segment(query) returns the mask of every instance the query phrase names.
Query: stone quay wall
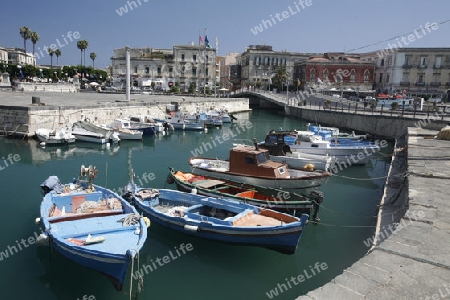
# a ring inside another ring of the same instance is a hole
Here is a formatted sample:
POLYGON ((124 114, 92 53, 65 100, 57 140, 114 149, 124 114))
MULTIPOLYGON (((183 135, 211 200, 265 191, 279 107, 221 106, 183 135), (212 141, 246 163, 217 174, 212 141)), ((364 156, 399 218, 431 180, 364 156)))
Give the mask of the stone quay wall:
POLYGON ((167 96, 166 99, 159 98, 152 101, 108 102, 100 102, 93 104, 68 105, 60 106, 43 104, 20 106, 0 106, 0 133, 6 135, 33 136, 35 131, 40 128, 56 129, 62 127, 71 127, 73 123, 82 120, 87 120, 95 124, 109 124, 118 118, 126 118, 137 115, 148 116, 154 118, 163 118, 165 114, 168 105, 177 103, 181 112, 186 114, 213 109, 224 109, 231 113, 249 111, 249 103, 248 99, 240 98, 216 98, 212 99, 194 98, 188 98, 181 100, 175 101, 174 97, 167 96))

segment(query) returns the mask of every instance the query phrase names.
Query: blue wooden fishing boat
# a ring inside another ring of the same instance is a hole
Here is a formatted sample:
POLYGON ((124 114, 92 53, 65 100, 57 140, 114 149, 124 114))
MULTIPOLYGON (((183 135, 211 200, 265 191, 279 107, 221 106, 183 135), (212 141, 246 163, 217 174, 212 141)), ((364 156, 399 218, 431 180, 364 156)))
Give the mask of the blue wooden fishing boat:
POLYGON ((198 237, 226 243, 249 246, 258 246, 289 254, 293 254, 296 250, 300 238, 309 218, 308 214, 302 214, 300 218, 272 210, 262 208, 228 199, 221 199, 167 189, 156 189, 137 188, 131 182, 126 189, 127 193, 125 198, 130 197, 134 205, 153 221, 172 229, 198 237))
POLYGON ((121 292, 126 276, 128 267, 134 263, 134 259, 138 254, 147 238, 147 227, 149 220, 140 216, 134 207, 117 194, 108 189, 92 184, 98 170, 93 167, 86 168, 82 165, 80 178, 69 184, 61 184, 57 176, 50 176, 41 186, 44 196, 40 206, 40 217, 36 221, 44 227, 44 233, 39 237, 40 241, 48 241, 50 246, 67 258, 81 265, 99 272, 107 276, 112 282, 117 290, 121 292), (81 180, 84 176, 87 180, 81 180))

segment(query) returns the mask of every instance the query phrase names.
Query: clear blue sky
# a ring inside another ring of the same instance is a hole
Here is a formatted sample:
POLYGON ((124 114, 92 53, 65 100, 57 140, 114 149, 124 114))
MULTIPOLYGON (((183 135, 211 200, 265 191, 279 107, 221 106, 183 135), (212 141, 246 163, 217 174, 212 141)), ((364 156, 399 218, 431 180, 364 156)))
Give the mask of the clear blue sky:
MULTIPOLYGON (((299 4, 300 0, 254 1, 233 0, 225 1, 202 0, 176 1, 134 0, 137 6, 131 10, 127 0, 94 0, 63 1, 49 0, 45 1, 23 0, 18 2, 8 1, 1 4, 0 46, 13 47, 23 47, 23 41, 19 33, 19 27, 26 26, 40 34, 40 40, 36 45, 36 50, 60 41, 62 54, 58 64, 80 64, 80 52, 76 46, 76 42, 64 41, 62 35, 67 36, 68 31, 79 32, 80 38, 89 41, 86 60, 90 65, 89 52, 97 53, 96 67, 108 67, 114 49, 126 46, 139 47, 171 48, 175 45, 198 43, 200 33, 203 37, 205 27, 210 43, 214 48, 216 36, 219 41, 219 56, 231 52, 243 52, 247 45, 261 44, 272 45, 275 50, 285 50, 299 52, 321 52, 346 51, 379 42, 424 27, 427 22, 440 22, 450 19, 450 0, 380 0, 376 1, 360 0, 311 0, 310 6, 304 4, 304 8, 299 4), (261 33, 255 34, 251 30, 260 25, 264 19, 267 29, 263 25, 261 33), (119 16, 116 10, 126 6, 129 11, 119 16)), ((409 43, 409 47, 450 47, 450 21, 409 43)), ((362 49, 357 51, 364 52, 386 48, 388 41, 362 49)), ((37 64, 50 64, 50 57, 46 55, 38 60, 37 64)), ((28 40, 26 49, 31 51, 33 45, 28 40)))

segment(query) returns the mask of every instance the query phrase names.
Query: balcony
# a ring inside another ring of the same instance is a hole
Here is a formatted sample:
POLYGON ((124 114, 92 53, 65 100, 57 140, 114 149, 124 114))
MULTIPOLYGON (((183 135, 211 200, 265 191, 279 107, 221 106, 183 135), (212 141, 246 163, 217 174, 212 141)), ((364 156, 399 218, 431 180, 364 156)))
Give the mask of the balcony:
POLYGON ((427 65, 418 65, 418 68, 421 69, 426 69, 427 67, 427 65))
POLYGON ((416 81, 415 86, 421 87, 424 87, 425 86, 425 82, 417 82, 416 81))
POLYGON ((438 87, 442 84, 439 82, 432 82, 431 81, 430 86, 434 87, 438 87))
POLYGON ((412 65, 408 64, 404 64, 402 67, 405 69, 411 69, 412 67, 412 65))
POLYGON ((441 69, 444 67, 441 65, 435 65, 437 64, 433 65, 433 69, 441 69))
POLYGON ((410 86, 410 82, 400 82, 400 86, 410 87, 408 86, 410 86))

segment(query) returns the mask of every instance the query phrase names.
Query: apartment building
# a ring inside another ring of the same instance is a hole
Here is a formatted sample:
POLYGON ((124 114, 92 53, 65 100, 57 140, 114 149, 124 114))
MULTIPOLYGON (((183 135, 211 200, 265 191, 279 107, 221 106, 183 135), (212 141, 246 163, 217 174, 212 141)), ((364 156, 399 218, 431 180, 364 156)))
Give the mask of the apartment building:
POLYGON ((375 70, 374 85, 377 93, 393 94, 394 93, 405 93, 411 96, 428 96, 432 98, 439 98, 450 89, 450 48, 395 48, 391 49, 386 49, 375 52, 361 54, 362 59, 368 61, 375 61, 376 65, 375 70))
POLYGON ((278 67, 284 67, 290 75, 291 84, 293 82, 294 64, 306 60, 310 57, 316 55, 321 55, 316 53, 303 53, 283 51, 274 51, 271 45, 251 45, 246 47, 246 51, 237 57, 237 64, 241 66, 241 86, 258 85, 258 83, 263 87, 269 85, 271 77, 274 75, 278 67))
POLYGON ((323 92, 350 93, 368 93, 372 90, 375 67, 374 62, 363 61, 359 55, 348 55, 344 53, 338 53, 329 52, 319 56, 314 56, 304 61, 300 62, 294 64, 294 72, 293 77, 297 79, 301 90, 307 90, 311 89, 319 90, 323 92))
MULTIPOLYGON (((191 83, 195 83, 197 87, 208 87, 212 90, 216 80, 216 50, 212 48, 205 48, 204 45, 199 46, 191 45, 175 45, 172 49, 142 48, 129 48, 130 54, 130 72, 134 85, 139 86, 143 83, 154 82, 163 89, 165 90, 178 83, 181 90, 186 92, 191 83)), ((126 47, 118 49, 115 48, 113 57, 111 57, 112 65, 112 75, 116 80, 119 79, 123 80, 126 73, 126 47)))

